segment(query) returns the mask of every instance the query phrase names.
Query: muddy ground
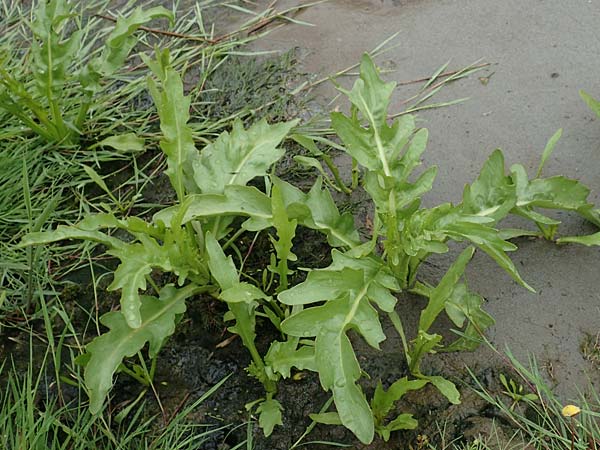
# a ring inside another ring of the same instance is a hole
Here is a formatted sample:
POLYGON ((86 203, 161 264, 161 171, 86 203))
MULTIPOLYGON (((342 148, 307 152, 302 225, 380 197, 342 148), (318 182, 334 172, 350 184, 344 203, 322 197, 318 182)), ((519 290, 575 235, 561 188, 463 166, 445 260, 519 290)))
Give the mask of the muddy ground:
MULTIPOLYGON (((473 179, 490 152, 497 147, 503 148, 509 164, 519 162, 534 171, 547 139, 561 126, 565 133, 545 171, 578 178, 593 189, 592 201, 600 202, 600 123, 577 96, 580 87, 600 98, 600 33, 600 8, 596 1, 440 0, 334 0, 305 9, 297 18, 312 23, 314 27, 287 24, 256 43, 257 48, 284 52, 294 48, 300 59, 299 71, 324 77, 359 61, 360 55, 399 30, 395 47, 376 61, 391 72, 385 75, 388 80, 405 81, 426 77, 449 59, 454 70, 481 58, 493 64, 477 75, 449 86, 440 93, 439 100, 470 97, 469 102, 420 114, 421 124, 430 130, 430 143, 423 162, 440 166, 437 183, 426 199, 427 205, 459 200, 465 183, 473 179)), ((566 401, 587 386, 588 380, 600 387, 599 368, 580 351, 600 330, 600 251, 596 248, 554 245, 544 241, 521 239, 514 259, 524 277, 538 292, 534 295, 519 287, 485 255, 477 254, 468 271, 469 286, 487 299, 486 308, 497 321, 488 334, 492 343, 501 349, 507 346, 522 361, 533 353, 559 395, 566 401)), ((165 408, 174 410, 188 394, 191 402, 226 375, 233 374, 224 385, 194 416, 200 422, 239 424, 248 419, 243 405, 262 396, 262 387, 244 373, 250 358, 237 339, 223 349, 215 346, 229 336, 221 322, 222 306, 197 299, 159 359, 156 383, 165 408)), ((489 431, 493 421, 507 440, 512 434, 507 422, 473 393, 466 366, 470 367, 486 387, 499 392, 498 373, 509 373, 503 359, 484 347, 471 354, 439 355, 427 361, 426 370, 450 377, 459 384, 464 403, 452 407, 438 394, 428 389, 408 396, 398 409, 414 413, 421 423, 415 432, 394 433, 389 444, 378 441, 365 448, 341 427, 318 426, 306 440, 338 441, 357 449, 398 449, 417 448, 418 435, 427 435, 434 442, 441 440, 440 428, 446 441, 461 437, 470 438, 489 431)), ((277 427, 271 439, 264 439, 258 430, 254 432, 256 450, 288 450, 309 424, 308 414, 321 408, 327 399, 313 373, 281 383, 278 398, 284 406, 284 427, 277 427)), ((389 338, 378 353, 354 338, 362 369, 371 376, 361 383, 369 396, 379 379, 386 385, 406 374, 400 344, 391 326, 384 324, 389 338)), ((246 437, 245 427, 221 433, 206 449, 229 449, 246 437)), ((327 251, 311 234, 300 240, 294 252, 320 255, 321 264, 327 263, 327 251)), ((406 323, 416 323, 423 300, 406 296, 400 298, 400 312, 406 323)), ((113 405, 134 397, 141 388, 121 375, 114 390, 113 405)), ((576 217, 564 216, 563 235, 593 232, 592 228, 576 217)), ((437 259, 425 269, 424 278, 438 280, 450 263, 451 255, 437 259)), ((317 87, 315 101, 323 111, 334 107, 327 102, 336 94, 330 83, 317 87)), ((391 111, 402 110, 402 99, 409 97, 414 87, 399 88, 391 111)), ((89 287, 82 286, 72 295, 79 300, 92 297, 89 287)), ((273 333, 263 323, 264 341, 259 344, 264 352, 273 333)), ((118 298, 104 298, 105 309, 118 302, 118 298)), ((278 1, 279 9, 300 3, 291 1, 278 1)), ((309 449, 331 448, 318 444, 305 445, 309 449)))

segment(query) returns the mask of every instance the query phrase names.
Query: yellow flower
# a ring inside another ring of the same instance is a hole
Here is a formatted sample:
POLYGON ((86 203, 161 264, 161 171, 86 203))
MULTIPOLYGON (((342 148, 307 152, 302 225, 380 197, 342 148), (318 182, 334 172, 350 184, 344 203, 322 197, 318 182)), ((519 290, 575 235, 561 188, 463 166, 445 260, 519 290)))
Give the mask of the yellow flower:
POLYGON ((565 417, 573 417, 577 415, 581 412, 581 410, 578 406, 572 405, 566 405, 562 410, 562 415, 565 417))

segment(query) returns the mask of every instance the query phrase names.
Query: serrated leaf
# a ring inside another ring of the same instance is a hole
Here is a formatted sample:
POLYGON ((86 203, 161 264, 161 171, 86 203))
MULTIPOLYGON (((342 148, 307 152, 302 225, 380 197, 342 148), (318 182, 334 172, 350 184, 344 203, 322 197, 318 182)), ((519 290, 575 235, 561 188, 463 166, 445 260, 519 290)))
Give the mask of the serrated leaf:
POLYGON ((90 398, 90 411, 94 414, 100 412, 105 398, 112 385, 112 377, 124 358, 134 355, 142 349, 147 342, 150 344, 150 357, 155 357, 166 338, 174 332, 176 316, 185 312, 185 299, 193 295, 198 288, 192 284, 181 289, 177 289, 171 285, 167 285, 161 290, 159 298, 144 296, 140 310, 141 322, 139 327, 131 328, 127 323, 122 313, 117 311, 110 312, 101 317, 101 323, 108 327, 110 331, 96 338, 86 346, 86 354, 90 355, 84 373, 84 378, 90 398))
POLYGON ((282 193, 278 183, 275 182, 272 188, 271 198, 272 210, 272 221, 277 233, 277 239, 273 238, 271 240, 276 253, 277 260, 277 264, 269 267, 279 274, 280 286, 279 284, 278 291, 287 289, 288 285, 288 276, 291 272, 288 267, 288 261, 297 261, 297 256, 292 252, 293 242, 295 235, 297 223, 296 219, 289 220, 282 193))
POLYGON ((162 134, 160 145, 167 158, 168 167, 165 172, 168 176, 178 196, 179 200, 183 201, 184 189, 191 193, 195 192, 193 184, 193 172, 192 165, 199 155, 194 143, 191 129, 187 124, 189 117, 190 97, 184 95, 183 83, 180 76, 169 64, 168 50, 162 56, 158 54, 156 63, 150 65, 155 75, 161 82, 160 88, 152 78, 148 78, 148 86, 159 115, 162 134))
POLYGON ((276 425, 281 425, 283 424, 281 415, 282 407, 278 401, 274 399, 269 399, 260 403, 256 411, 259 413, 259 425, 262 430, 263 428, 264 435, 267 437, 271 435, 273 430, 276 425))
POLYGON ((115 271, 113 281, 107 289, 113 291, 121 289, 121 311, 130 327, 135 328, 141 326, 141 320, 140 309, 141 303, 140 290, 146 290, 146 277, 157 267, 170 272, 172 267, 167 248, 158 244, 154 239, 141 236, 142 243, 126 244, 110 249, 108 253, 119 258, 121 262, 115 271))
POLYGON ((255 329, 256 323, 256 314, 255 310, 257 305, 255 301, 248 303, 227 303, 228 307, 235 319, 235 324, 227 329, 230 332, 239 335, 246 348, 254 348, 254 341, 256 337, 255 329))
POLYGON ((284 342, 275 341, 271 345, 265 357, 265 362, 272 373, 279 373, 285 378, 291 377, 291 368, 294 367, 299 370, 304 370, 317 371, 315 359, 315 352, 314 347, 308 346, 302 346, 298 348, 298 339, 291 338, 284 342))
POLYGON ((241 122, 238 118, 233 124, 232 132, 223 132, 217 140, 203 149, 200 159, 194 162, 194 180, 202 193, 211 194, 223 194, 226 185, 245 185, 253 178, 266 175, 268 170, 285 152, 277 147, 293 127, 297 124, 297 120, 270 126, 264 119, 245 130, 241 122))

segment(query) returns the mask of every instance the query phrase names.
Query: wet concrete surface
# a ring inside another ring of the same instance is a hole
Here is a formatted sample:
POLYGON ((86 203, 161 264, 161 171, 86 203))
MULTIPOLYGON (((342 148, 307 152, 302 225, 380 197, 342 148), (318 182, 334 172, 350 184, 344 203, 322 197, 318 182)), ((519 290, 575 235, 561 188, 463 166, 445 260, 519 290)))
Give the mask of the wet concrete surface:
MULTIPOLYGON (((306 9, 296 18, 312 23, 313 27, 289 24, 257 42, 260 49, 281 50, 298 47, 304 71, 327 76, 358 62, 363 52, 373 48, 397 31, 399 35, 389 44, 398 46, 376 59, 380 67, 395 70, 385 75, 386 79, 400 82, 428 76, 449 59, 451 69, 458 69, 480 59, 493 64, 477 74, 443 89, 437 101, 471 97, 465 104, 419 113, 420 125, 429 128, 430 142, 424 157, 424 164, 440 166, 434 190, 424 199, 427 206, 447 201, 459 202, 465 182, 473 180, 491 151, 499 146, 506 154, 507 164, 522 163, 532 174, 548 138, 559 128, 564 128, 563 136, 545 170, 544 174, 559 174, 579 179, 592 189, 591 201, 600 203, 600 123, 579 97, 578 90, 583 89, 600 98, 600 30, 600 2, 594 1, 446 0, 332 0, 306 9), (478 77, 490 77, 486 85, 478 77)), ((600 332, 600 249, 575 246, 557 246, 544 241, 523 239, 516 242, 520 249, 511 256, 524 277, 538 292, 533 294, 518 286, 485 254, 477 254, 468 271, 469 285, 488 300, 487 309, 496 319, 496 324, 489 332, 490 339, 500 350, 507 346, 522 361, 531 353, 535 355, 540 366, 546 367, 559 394, 568 397, 586 386, 588 377, 598 382, 598 370, 586 362, 579 349, 586 333, 600 332)), ((592 233, 595 229, 576 217, 562 215, 561 235, 592 233)), ((411 88, 399 87, 390 111, 402 110, 401 101, 410 96, 411 88)), ((336 94, 333 86, 329 82, 316 89, 323 105, 336 94)), ((489 357, 486 351, 457 357, 468 364, 479 364, 489 357)), ((439 271, 430 268, 432 279, 441 276, 451 260, 451 256, 438 260, 439 271)), ((280 2, 280 9, 300 2, 280 2)), ((350 86, 352 78, 339 80, 350 86)))

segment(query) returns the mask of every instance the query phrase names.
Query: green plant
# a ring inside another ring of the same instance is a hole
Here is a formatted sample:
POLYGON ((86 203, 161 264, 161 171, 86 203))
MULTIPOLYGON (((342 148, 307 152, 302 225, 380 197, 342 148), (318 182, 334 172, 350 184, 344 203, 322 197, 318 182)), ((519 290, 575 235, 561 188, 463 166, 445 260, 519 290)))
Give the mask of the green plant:
POLYGON ((528 448, 550 450, 566 449, 597 450, 600 446, 600 398, 596 389, 590 384, 581 388, 581 393, 574 402, 581 406, 566 405, 553 391, 540 371, 535 358, 530 357, 527 365, 520 362, 507 350, 508 362, 516 375, 528 386, 530 386, 537 398, 536 402, 525 398, 528 408, 524 409, 514 408, 505 402, 498 396, 486 389, 480 381, 471 373, 476 385, 477 394, 500 412, 515 428, 519 430, 528 443, 528 448))
POLYGON ((494 320, 482 309, 483 297, 469 291, 464 272, 477 247, 487 253, 520 284, 533 291, 519 274, 507 253, 518 248, 507 240, 515 236, 539 234, 528 230, 497 229, 499 221, 511 213, 531 219, 545 238, 553 238, 559 222, 538 212, 536 208, 572 210, 600 226, 599 214, 587 200, 589 190, 578 182, 561 176, 541 178, 543 166, 560 134, 556 134, 545 149, 536 176, 530 180, 523 165, 513 165, 507 175, 501 150, 493 151, 476 180, 465 187, 462 203, 421 208, 421 197, 431 189, 437 171, 434 166, 413 177, 427 142, 427 130, 416 129, 413 116, 404 115, 388 124, 388 105, 395 84, 382 82, 369 55, 362 57, 360 78, 350 91, 339 88, 352 102, 350 115, 334 112, 330 122, 356 166, 362 168, 362 186, 375 207, 371 235, 362 240, 350 214, 341 214, 319 177, 307 194, 273 175, 272 168, 284 153, 279 144, 296 125, 296 121, 271 125, 262 120, 245 130, 239 122, 198 153, 188 123, 189 98, 184 95, 180 76, 170 65, 168 52, 161 52, 155 61, 143 58, 156 77, 147 81, 160 117, 162 134, 161 147, 167 159, 167 173, 177 196, 177 203, 157 213, 149 223, 135 217, 120 219, 111 214, 92 215, 73 226, 27 235, 21 244, 25 246, 69 239, 84 239, 102 243, 120 262, 109 290, 121 290, 121 310, 108 313, 100 321, 111 330, 88 343, 85 376, 92 413, 100 410, 112 383, 112 377, 124 358, 137 354, 148 342, 150 358, 154 358, 186 309, 185 300, 205 293, 226 302, 229 310, 224 319, 235 323, 228 330, 239 335, 253 358, 248 372, 264 384, 266 396, 247 406, 259 413, 259 423, 267 435, 281 422, 281 405, 275 398, 279 378, 290 376, 292 368, 317 371, 323 389, 332 393, 337 412, 323 412, 312 419, 345 425, 364 443, 371 442, 376 432, 386 439, 393 430, 417 426, 408 413, 386 422, 393 405, 407 391, 432 383, 452 404, 461 402, 455 384, 441 376, 422 373, 421 362, 426 355, 440 351, 469 350, 477 347, 480 335, 494 320), (380 323, 379 312, 386 313, 400 335, 412 379, 403 378, 386 390, 380 385, 369 403, 359 384, 362 373, 348 334, 351 329, 376 350, 386 337, 380 323), (330 267, 309 271, 305 281, 292 286, 290 276, 297 257, 292 251, 294 238, 299 225, 321 231, 332 248, 330 267), (268 231, 273 249, 261 283, 248 282, 232 257, 226 253, 243 233, 268 231), (472 243, 463 250, 436 286, 418 281, 418 268, 432 254, 449 252, 449 240, 472 243), (418 335, 408 342, 401 319, 395 311, 396 294, 402 290, 423 295, 429 300, 420 317, 418 335), (284 339, 273 342, 263 359, 255 345, 257 316, 269 320, 284 339), (443 345, 441 335, 430 333, 431 326, 443 311, 463 333, 456 341, 443 345), (154 270, 172 273, 177 281, 160 287, 152 276, 154 270), (131 235, 122 240, 99 230, 119 229, 131 235), (247 184, 258 177, 257 187, 247 184))
POLYGON ((29 26, 32 32, 31 51, 32 73, 11 73, 6 69, 11 49, 2 49, 0 56, 0 107, 17 117, 23 124, 48 141, 69 145, 78 142, 87 114, 95 95, 101 88, 102 79, 112 76, 123 64, 137 41, 133 35, 140 26, 154 18, 166 17, 173 23, 173 14, 161 6, 145 10, 138 6, 128 17, 120 17, 115 27, 106 39, 105 46, 100 54, 88 58, 96 42, 86 40, 85 30, 75 18, 79 17, 75 12, 74 6, 66 0, 38 1, 34 14, 35 18, 29 26), (79 86, 79 96, 75 110, 64 108, 63 91, 74 83, 79 86), (74 69, 73 63, 76 59, 81 64, 74 69))
MULTIPOLYGON (((600 245, 600 231, 591 235, 585 236, 574 236, 561 238, 556 242, 563 243, 576 243, 588 246, 596 246, 600 245)), ((592 111, 600 118, 600 101, 595 99, 584 91, 580 89, 580 95, 585 102, 592 111)))
MULTIPOLYGON (((92 261, 96 265, 102 265, 102 259, 95 256, 92 242, 76 242, 51 253, 45 249, 20 249, 15 246, 26 232, 54 228, 59 224, 74 223, 92 212, 116 212, 123 214, 133 211, 139 216, 150 214, 157 200, 146 189, 155 179, 154 175, 162 170, 163 158, 156 149, 160 135, 157 118, 146 89, 147 67, 129 57, 117 71, 100 79, 99 88, 94 94, 79 135, 73 137, 77 145, 48 141, 32 131, 16 116, 0 107, 0 121, 3 125, 0 137, 0 288, 7 296, 0 309, 0 321, 7 325, 17 324, 21 316, 38 314, 37 287, 48 294, 72 277, 73 272, 92 261)), ((147 48, 153 43, 171 50, 173 67, 199 76, 198 84, 189 90, 194 119, 190 126, 195 142, 210 142, 237 117, 244 120, 266 103, 272 106, 263 110, 267 117, 281 113, 287 100, 283 97, 271 102, 271 85, 253 89, 253 111, 225 109, 221 103, 230 100, 219 90, 233 88, 238 79, 229 72, 245 67, 242 59, 237 59, 235 67, 226 63, 233 53, 238 53, 244 44, 259 37, 262 33, 245 36, 238 30, 219 37, 216 30, 204 23, 205 9, 216 6, 205 4, 179 13, 171 33, 143 27, 127 38, 127 46, 135 36, 136 48, 147 48), (214 80, 231 80, 224 85, 214 80)), ((137 13, 124 4, 115 18, 93 14, 105 10, 110 2, 106 0, 67 3, 69 14, 59 30, 67 40, 74 29, 82 36, 75 53, 65 66, 65 80, 58 100, 67 124, 72 121, 88 97, 77 76, 83 70, 90 72, 87 62, 102 62, 107 51, 106 40, 117 32, 113 22, 124 25, 137 13)), ((33 83, 34 64, 30 20, 38 2, 5 2, 0 3, 1 26, 0 53, 8 56, 0 65, 7 73, 25 85, 29 93, 46 106, 45 98, 37 95, 33 83)), ((243 28, 253 28, 259 20, 267 20, 279 12, 270 10, 244 23, 243 28)), ((292 63, 288 58, 268 69, 273 71, 292 63)), ((168 201, 173 192, 160 193, 161 201, 168 201)), ((248 71, 256 77, 265 73, 254 67, 248 71)), ((254 52, 245 52, 245 61, 253 60, 254 52)), ((271 74, 271 78, 277 84, 286 81, 271 74)), ((298 8, 292 8, 280 14, 292 14, 298 8)))
POLYGON ((123 421, 116 417, 114 421, 106 413, 99 416, 93 416, 83 404, 83 393, 79 391, 79 396, 71 403, 62 406, 59 400, 44 383, 47 354, 38 373, 34 373, 31 360, 25 373, 14 368, 7 370, 4 363, 0 368, 0 375, 8 375, 8 379, 0 390, 0 447, 6 449, 45 449, 54 450, 65 449, 82 450, 91 448, 114 449, 134 448, 155 449, 194 449, 203 443, 213 439, 214 435, 225 428, 201 424, 188 424, 186 418, 194 411, 222 385, 226 378, 219 382, 204 395, 175 416, 164 426, 158 425, 156 419, 145 417, 142 405, 136 408, 127 408, 128 420, 123 421))
POLYGON ((533 393, 524 393, 524 387, 516 382, 512 379, 507 379, 504 374, 500 374, 500 380, 505 389, 504 394, 510 397, 513 401, 510 407, 511 411, 520 401, 528 401, 532 402, 538 400, 538 396, 533 393))

